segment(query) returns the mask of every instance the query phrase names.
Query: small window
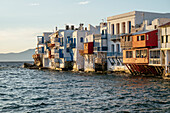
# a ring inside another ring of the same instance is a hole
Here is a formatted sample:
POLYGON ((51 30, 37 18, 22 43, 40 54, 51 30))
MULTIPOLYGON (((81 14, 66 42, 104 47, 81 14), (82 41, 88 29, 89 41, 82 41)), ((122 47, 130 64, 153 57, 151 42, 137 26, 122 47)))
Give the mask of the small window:
POLYGON ((68 47, 66 50, 68 52, 70 52, 68 47))
POLYGON ((130 36, 128 36, 128 41, 130 41, 130 36))
POLYGON ((166 35, 166 43, 168 43, 168 35, 166 35))
POLYGON ((145 40, 145 38, 143 34, 141 37, 141 40, 145 40))
POLYGON ((140 39, 139 35, 138 37, 137 35, 137 41, 141 40, 140 39))
POLYGON ((132 55, 132 51, 126 51, 126 58, 133 58, 132 55))
POLYGON ((102 35, 104 35, 104 30, 102 30, 102 35))
POLYGON ((149 40, 149 35, 147 35, 147 40, 149 40))
POLYGON ((157 25, 153 26, 156 28, 154 29, 157 29, 157 25))
POLYGON ((160 37, 162 38, 161 42, 164 43, 164 36, 160 37))
POLYGON ((80 40, 81 43, 85 42, 83 41, 83 37, 81 37, 80 40))

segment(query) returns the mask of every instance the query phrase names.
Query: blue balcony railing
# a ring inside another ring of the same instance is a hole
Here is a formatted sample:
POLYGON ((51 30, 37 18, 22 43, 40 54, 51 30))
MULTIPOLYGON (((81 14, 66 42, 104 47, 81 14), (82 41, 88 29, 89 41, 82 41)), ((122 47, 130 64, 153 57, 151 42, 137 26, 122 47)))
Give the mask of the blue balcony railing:
POLYGON ((64 61, 72 61, 72 58, 70 57, 66 57, 65 56, 64 61))
POLYGON ((108 47, 94 47, 94 52, 105 51, 109 50, 108 49, 108 47))
POLYGON ((122 54, 124 53, 119 52, 109 52, 108 51, 107 56, 116 56, 114 57, 119 56, 119 57, 124 55, 122 54))

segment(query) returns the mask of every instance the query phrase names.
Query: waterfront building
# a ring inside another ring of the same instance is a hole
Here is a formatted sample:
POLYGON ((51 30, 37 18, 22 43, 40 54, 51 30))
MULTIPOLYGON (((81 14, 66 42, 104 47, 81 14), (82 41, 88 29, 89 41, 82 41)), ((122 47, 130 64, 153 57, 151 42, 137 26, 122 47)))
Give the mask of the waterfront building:
POLYGON ((46 67, 44 60, 45 62, 44 58, 45 52, 47 49, 48 51, 47 44, 50 40, 50 39, 49 35, 53 33, 51 32, 44 32, 42 36, 37 36, 37 46, 35 50, 35 54, 33 55, 32 56, 34 60, 34 64, 38 66, 45 67, 46 67))
MULTIPOLYGON (((127 70, 126 66, 122 64, 123 57, 122 50, 125 49, 129 49, 131 47, 123 48, 123 49, 120 47, 125 46, 123 45, 121 46, 121 36, 125 34, 129 34, 131 33, 140 31, 141 29, 137 29, 138 26, 139 28, 142 24, 144 20, 147 20, 148 24, 151 24, 152 21, 157 18, 170 18, 170 14, 168 13, 158 13, 146 12, 138 11, 134 11, 132 12, 126 13, 114 16, 109 17, 107 18, 108 34, 108 50, 107 63, 107 67, 109 71, 123 70, 127 70), (133 29, 134 27, 137 31, 133 31, 133 29)), ((129 41, 131 40, 130 37, 126 39, 129 41)), ((129 46, 131 46, 131 43, 129 43, 129 46)))
POLYGON ((156 48, 157 49, 152 49, 148 52, 150 52, 149 61, 149 65, 151 66, 153 66, 158 69, 155 71, 159 72, 162 76, 166 78, 170 78, 169 76, 170 74, 170 43, 169 45, 170 41, 170 19, 169 22, 166 23, 159 26, 160 32, 160 36, 159 34, 160 42, 159 40, 160 47, 156 48))
POLYGON ((88 26, 89 32, 87 33, 86 34, 84 42, 84 46, 83 46, 84 48, 80 50, 79 49, 79 53, 82 57, 83 55, 83 60, 84 66, 83 70, 86 72, 94 72, 95 70, 95 64, 94 59, 95 61, 95 56, 93 51, 94 47, 93 49, 94 45, 94 38, 95 34, 100 34, 100 26, 95 26, 95 27, 89 24, 88 26))
MULTIPOLYGON (((162 70, 163 68, 157 65, 155 65, 153 66, 151 61, 155 58, 157 59, 158 55, 157 57, 150 57, 151 56, 150 53, 153 53, 149 51, 155 51, 154 53, 158 50, 160 50, 157 48, 160 48, 160 29, 158 29, 158 26, 163 24, 170 20, 169 18, 157 18, 159 19, 154 19, 151 23, 153 24, 147 24, 150 22, 147 20, 143 21, 143 25, 142 23, 141 26, 133 29, 133 31, 134 33, 122 35, 121 42, 122 48, 124 49, 123 54, 123 62, 133 74, 140 74, 142 73, 147 74, 151 74, 158 75, 162 74, 162 70), (136 31, 138 32, 135 32, 136 31)), ((153 54, 151 55, 153 56, 153 54)))
POLYGON ((73 35, 74 43, 75 41, 75 46, 73 50, 74 55, 73 56, 73 62, 74 60, 73 67, 73 71, 77 71, 84 70, 84 58, 81 54, 80 56, 79 50, 83 50, 84 48, 84 42, 86 34, 87 34, 91 31, 90 30, 88 31, 86 27, 84 30, 83 25, 84 24, 80 24, 80 25, 79 29, 74 31, 72 37, 73 35))
POLYGON ((102 22, 101 24, 100 22, 100 34, 94 34, 93 38, 94 37, 93 41, 94 43, 93 47, 94 45, 93 51, 94 49, 94 54, 95 60, 94 58, 95 62, 94 61, 95 65, 95 71, 107 71, 107 54, 108 46, 107 42, 108 44, 107 37, 107 24, 106 22, 102 22))

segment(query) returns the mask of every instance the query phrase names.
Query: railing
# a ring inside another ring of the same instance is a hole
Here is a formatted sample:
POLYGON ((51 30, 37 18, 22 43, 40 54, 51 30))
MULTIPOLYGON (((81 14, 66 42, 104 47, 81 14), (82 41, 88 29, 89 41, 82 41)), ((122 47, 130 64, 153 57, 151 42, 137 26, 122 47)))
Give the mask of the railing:
POLYGON ((160 59, 161 58, 150 58, 149 60, 149 64, 161 64, 160 59))
POLYGON ((123 56, 123 53, 119 52, 109 52, 108 51, 107 56, 123 56))
POLYGON ((72 61, 72 58, 70 57, 66 57, 65 56, 64 61, 72 61))
POLYGON ((71 43, 68 43, 67 46, 67 48, 75 48, 75 44, 71 43))
POLYGON ((40 54, 36 54, 32 55, 32 57, 33 59, 41 57, 40 56, 40 54))
POLYGON ((111 38, 111 40, 118 39, 120 39, 120 35, 112 35, 111 38))
POLYGON ((108 47, 94 47, 94 52, 103 51, 107 51, 108 49, 108 47))

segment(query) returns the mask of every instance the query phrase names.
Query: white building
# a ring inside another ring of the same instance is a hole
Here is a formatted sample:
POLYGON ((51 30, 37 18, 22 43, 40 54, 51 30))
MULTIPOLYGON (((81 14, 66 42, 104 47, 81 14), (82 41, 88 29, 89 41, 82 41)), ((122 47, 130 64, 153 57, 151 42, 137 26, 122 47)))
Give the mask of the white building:
POLYGON ((120 38, 121 34, 130 33, 131 33, 132 29, 138 27, 136 26, 141 26, 144 20, 147 20, 148 24, 151 24, 152 21, 157 18, 170 18, 170 14, 168 13, 158 13, 146 12, 138 11, 134 11, 132 12, 126 13, 114 16, 109 17, 107 18, 108 34, 108 52, 107 67, 109 71, 120 70, 122 69, 123 70, 127 68, 122 64, 122 50, 120 44, 120 38))
POLYGON ((49 35, 53 33, 51 32, 44 32, 42 36, 37 36, 37 47, 35 51, 35 52, 34 56, 33 54, 34 62, 37 66, 49 67, 45 65, 46 60, 45 62, 44 58, 45 52, 47 48, 46 49, 47 46, 46 45, 50 40, 50 39, 49 35))

